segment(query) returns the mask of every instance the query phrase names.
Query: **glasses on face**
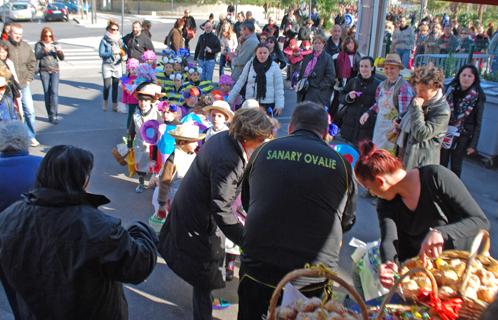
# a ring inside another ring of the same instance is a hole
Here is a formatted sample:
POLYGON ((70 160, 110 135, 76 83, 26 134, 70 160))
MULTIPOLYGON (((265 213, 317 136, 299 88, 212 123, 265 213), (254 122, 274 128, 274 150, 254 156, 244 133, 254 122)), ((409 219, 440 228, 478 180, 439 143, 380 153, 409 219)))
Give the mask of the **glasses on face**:
POLYGON ((54 36, 51 34, 45 34, 44 37, 48 37, 51 38, 54 36))
POLYGON ((115 32, 120 30, 117 28, 111 28, 111 31, 115 32))

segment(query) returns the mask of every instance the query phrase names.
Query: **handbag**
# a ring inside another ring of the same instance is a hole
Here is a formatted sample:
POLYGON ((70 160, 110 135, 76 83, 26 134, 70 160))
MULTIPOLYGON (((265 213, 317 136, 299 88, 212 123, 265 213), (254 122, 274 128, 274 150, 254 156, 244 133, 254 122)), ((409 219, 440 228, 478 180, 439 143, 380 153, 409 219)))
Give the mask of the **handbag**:
POLYGON ((309 88, 309 82, 307 78, 303 78, 299 80, 298 81, 296 85, 296 92, 298 93, 302 93, 302 94, 306 93, 309 88))
POLYGON ((188 29, 187 32, 187 38, 190 39, 194 38, 195 36, 195 31, 192 29, 188 29))

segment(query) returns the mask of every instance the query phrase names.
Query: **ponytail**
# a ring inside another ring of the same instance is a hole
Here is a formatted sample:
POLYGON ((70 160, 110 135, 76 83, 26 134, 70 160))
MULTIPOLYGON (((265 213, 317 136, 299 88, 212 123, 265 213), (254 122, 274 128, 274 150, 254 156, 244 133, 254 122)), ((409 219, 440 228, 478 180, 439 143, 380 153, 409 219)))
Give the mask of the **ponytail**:
POLYGON ((403 168, 403 166, 400 160, 384 149, 377 149, 374 143, 370 140, 366 140, 359 143, 360 157, 356 164, 354 169, 356 176, 364 180, 374 180, 377 175, 385 174, 389 174, 403 168))

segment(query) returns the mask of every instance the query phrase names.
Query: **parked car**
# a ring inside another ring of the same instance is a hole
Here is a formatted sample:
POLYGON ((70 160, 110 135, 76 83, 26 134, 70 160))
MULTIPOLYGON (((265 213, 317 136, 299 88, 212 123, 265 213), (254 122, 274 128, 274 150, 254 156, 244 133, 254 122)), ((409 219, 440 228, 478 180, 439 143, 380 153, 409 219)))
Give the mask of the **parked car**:
POLYGON ((67 9, 62 9, 59 7, 54 3, 55 4, 49 4, 44 11, 44 20, 47 21, 62 21, 66 20, 67 22, 67 9))
POLYGON ((55 5, 64 15, 64 18, 67 22, 69 18, 69 10, 66 4, 61 2, 55 2, 51 4, 55 5))
POLYGON ((76 2, 68 1, 64 1, 64 3, 67 7, 70 13, 76 14, 78 11, 78 4, 76 2))
POLYGON ((34 16, 33 9, 29 3, 25 2, 13 2, 4 4, 0 8, 0 19, 4 20, 4 15, 6 20, 16 21, 23 20, 28 20, 32 21, 34 16))

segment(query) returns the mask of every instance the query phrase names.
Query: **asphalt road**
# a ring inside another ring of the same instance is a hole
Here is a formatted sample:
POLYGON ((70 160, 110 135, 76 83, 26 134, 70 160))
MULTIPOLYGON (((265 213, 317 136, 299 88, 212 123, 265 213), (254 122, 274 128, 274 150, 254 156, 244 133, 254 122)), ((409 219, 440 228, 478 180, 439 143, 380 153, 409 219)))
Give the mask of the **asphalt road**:
MULTIPOLYGON (((105 212, 121 218, 125 226, 136 219, 146 221, 153 211, 151 203, 152 190, 148 190, 141 194, 135 194, 136 179, 127 177, 124 167, 120 167, 111 156, 111 148, 121 141, 126 132, 126 115, 112 112, 101 112, 101 98, 102 81, 100 71, 100 60, 95 50, 105 30, 105 19, 99 19, 97 25, 79 24, 73 21, 48 24, 61 42, 66 54, 66 61, 61 66, 60 96, 59 100, 62 119, 59 125, 53 125, 48 122, 43 103, 43 93, 39 79, 35 80, 31 86, 36 109, 38 138, 42 145, 31 150, 33 154, 44 155, 51 146, 62 144, 72 144, 92 151, 95 157, 95 164, 88 191, 106 195, 112 202, 100 208, 105 212)), ((191 319, 191 287, 173 274, 164 261, 160 258, 157 267, 148 279, 138 286, 126 285, 126 294, 129 304, 130 320, 141 319, 191 319)), ((497 256, 495 231, 498 214, 498 170, 488 170, 475 161, 466 161, 464 167, 463 180, 492 222, 492 254, 497 256)), ((339 273, 350 280, 352 249, 347 244, 353 236, 365 241, 373 241, 379 237, 374 204, 372 200, 358 197, 357 223, 351 231, 345 235, 339 273)), ((233 303, 232 307, 223 311, 215 311, 215 316, 219 319, 236 319, 237 299, 237 280, 228 284, 226 290, 214 293, 233 303)), ((153 24, 152 32, 154 41, 159 45, 163 40, 172 25, 173 19, 146 17, 151 19, 153 24)), ((292 110, 295 104, 295 93, 286 89, 286 107, 283 115, 279 118, 281 124, 280 135, 285 134, 292 110)), ((38 40, 41 29, 45 24, 40 22, 24 23, 24 38, 32 44, 38 40)), ((0 289, 0 319, 13 319, 7 302, 0 289)), ((124 31, 129 32, 135 17, 126 17, 124 31)))

